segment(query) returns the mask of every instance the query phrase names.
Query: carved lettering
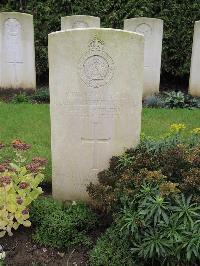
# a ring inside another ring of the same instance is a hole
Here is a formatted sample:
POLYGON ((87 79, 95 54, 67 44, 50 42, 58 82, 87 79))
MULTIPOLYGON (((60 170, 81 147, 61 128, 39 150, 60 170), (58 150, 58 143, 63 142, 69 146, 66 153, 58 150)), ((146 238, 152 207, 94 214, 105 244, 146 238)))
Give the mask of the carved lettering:
POLYGON ((72 26, 73 29, 78 28, 88 28, 89 26, 86 22, 82 21, 75 21, 72 26))

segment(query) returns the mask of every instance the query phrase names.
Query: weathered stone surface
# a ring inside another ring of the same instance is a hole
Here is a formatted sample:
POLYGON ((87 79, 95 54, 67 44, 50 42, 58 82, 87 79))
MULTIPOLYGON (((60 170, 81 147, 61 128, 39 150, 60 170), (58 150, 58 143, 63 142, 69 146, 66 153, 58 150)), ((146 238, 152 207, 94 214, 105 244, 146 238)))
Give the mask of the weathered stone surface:
POLYGON ((35 62, 34 40, 33 17, 32 15, 22 13, 14 12, 4 12, 0 14, 0 63, 0 89, 35 89, 36 85, 35 62))
POLYGON ((192 96, 200 96, 200 76, 199 72, 200 68, 200 21, 196 21, 194 27, 193 45, 192 52, 191 66, 190 73, 189 92, 192 96))
POLYGON ((55 198, 63 200, 88 200, 88 196, 86 192, 86 187, 91 181, 96 182, 98 172, 108 167, 110 158, 114 155, 119 155, 126 149, 135 146, 139 141, 141 122, 142 94, 143 78, 143 59, 144 39, 142 35, 120 30, 108 29, 78 29, 58 32, 49 35, 49 56, 50 78, 52 152, 53 170, 53 194, 55 198))
POLYGON ((61 30, 65 30, 79 28, 89 28, 93 27, 96 28, 100 28, 100 18, 98 17, 83 15, 75 15, 71 16, 61 17, 61 30))
POLYGON ((163 21, 159 19, 149 18, 143 17, 134 18, 128 19, 124 21, 124 29, 130 31, 137 32, 143 34, 145 38, 145 42, 144 63, 144 82, 143 97, 148 96, 153 94, 159 92, 160 80, 161 57, 162 49, 163 27, 163 21))

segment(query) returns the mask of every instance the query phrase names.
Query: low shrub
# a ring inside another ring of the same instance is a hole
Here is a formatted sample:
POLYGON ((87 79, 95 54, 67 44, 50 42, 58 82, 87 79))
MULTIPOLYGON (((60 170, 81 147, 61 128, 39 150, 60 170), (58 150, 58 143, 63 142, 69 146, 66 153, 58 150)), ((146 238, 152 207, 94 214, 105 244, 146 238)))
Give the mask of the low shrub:
POLYGON ((49 92, 48 88, 40 88, 42 89, 37 89, 31 97, 32 101, 35 101, 39 103, 49 103, 50 99, 49 92))
POLYGON ((188 138, 184 138, 184 132, 187 130, 184 124, 172 124, 169 131, 158 140, 148 138, 143 136, 142 140, 139 146, 134 149, 130 149, 120 156, 111 158, 109 169, 105 170, 98 174, 99 184, 94 184, 90 183, 87 189, 96 206, 105 211, 111 213, 114 221, 110 229, 98 240, 96 245, 90 253, 90 261, 91 265, 139 265, 144 266, 151 265, 158 266, 162 265, 185 266, 199 265, 200 261, 200 247, 199 243, 200 231, 200 208, 197 203, 200 202, 200 137, 199 139, 200 128, 194 128, 188 138))
POLYGON ((24 92, 20 92, 19 94, 14 95, 11 102, 16 104, 19 103, 29 103, 31 102, 28 95, 24 92))
POLYGON ((185 98, 184 93, 180 92, 182 91, 177 92, 173 91, 171 92, 167 92, 165 93, 167 96, 164 103, 167 108, 181 108, 185 107, 185 98))
POLYGON ((186 199, 183 194, 175 196, 176 192, 168 188, 173 188, 172 184, 164 184, 158 185, 146 182, 143 182, 138 192, 132 197, 132 201, 126 201, 122 211, 118 216, 116 221, 119 227, 121 227, 121 234, 126 235, 126 239, 130 241, 132 255, 136 260, 136 266, 141 260, 148 265, 193 265, 200 262, 200 247, 199 243, 200 231, 200 224, 199 220, 200 216, 200 207, 195 203, 191 203, 191 197, 186 199))
POLYGON ((37 226, 41 224, 43 220, 43 218, 50 214, 54 212, 61 211, 63 210, 63 205, 59 202, 55 200, 51 197, 42 197, 44 198, 39 198, 32 203, 30 207, 30 220, 34 226, 37 226))
POLYGON ((118 211, 121 205, 120 200, 123 195, 125 195, 131 198, 137 187, 137 183, 150 177, 154 178, 156 180, 162 178, 166 182, 170 182, 177 183, 178 188, 187 195, 193 194, 195 200, 200 200, 199 179, 200 159, 200 148, 199 137, 200 129, 197 128, 192 131, 190 136, 186 139, 183 138, 182 134, 184 134, 185 126, 181 124, 174 124, 170 127, 170 131, 158 141, 144 137, 140 145, 134 149, 130 149, 120 156, 114 157, 110 160, 110 165, 108 169, 103 171, 98 174, 99 184, 94 184, 90 183, 87 188, 89 194, 97 207, 112 213, 118 211))
POLYGON ((90 261, 91 265, 155 265, 170 265, 174 266, 183 265, 197 265, 200 261, 200 247, 199 243, 200 231, 200 225, 199 221, 200 215, 200 207, 195 203, 191 203, 191 197, 185 198, 172 182, 164 182, 162 175, 152 175, 148 175, 146 179, 138 180, 137 184, 131 194, 127 194, 121 195, 121 209, 114 214, 114 222, 111 227, 100 238, 90 254, 90 261))
MULTIPOLYGON (((0 163, 0 237, 2 237, 7 233, 12 237, 12 229, 17 229, 21 225, 28 227, 32 224, 29 220, 29 207, 32 202, 42 193, 42 189, 39 186, 45 176, 41 173, 46 163, 46 160, 42 158, 33 158, 31 163, 27 164, 25 159, 22 155, 22 151, 30 148, 30 145, 26 144, 19 140, 12 141, 12 146, 15 151, 15 159, 12 161, 7 161, 3 163, 0 163)), ((0 149, 5 148, 5 145, 1 143, 0 145, 0 149)))
POLYGON ((49 103, 50 101, 49 89, 45 87, 41 87, 43 88, 36 89, 36 91, 30 93, 22 92, 19 93, 14 95, 15 96, 8 97, 8 95, 5 99, 5 100, 15 104, 26 103, 49 103))
POLYGON ((31 220, 35 226, 35 231, 33 235, 33 240, 38 243, 43 245, 48 246, 59 248, 70 247, 81 245, 87 246, 91 245, 91 241, 87 234, 88 232, 96 227, 98 223, 97 215, 84 203, 75 203, 75 202, 68 206, 62 206, 59 202, 55 201, 51 198, 41 198, 32 204, 31 211, 31 220))
POLYGON ((150 96, 145 99, 143 103, 143 106, 147 107, 156 108, 190 108, 188 109, 195 108, 200 108, 200 98, 198 97, 192 97, 192 96, 188 94, 184 94, 183 92, 179 91, 171 91, 169 92, 161 93, 159 94, 150 96))
POLYGON ((127 242, 126 236, 123 236, 120 232, 120 228, 114 225, 111 226, 111 227, 107 229, 105 233, 99 238, 95 246, 91 251, 89 255, 89 265, 94 266, 102 266, 106 265, 113 266, 119 266, 123 265, 130 266, 134 266, 135 262, 131 252, 131 246, 129 242, 128 240, 127 242))

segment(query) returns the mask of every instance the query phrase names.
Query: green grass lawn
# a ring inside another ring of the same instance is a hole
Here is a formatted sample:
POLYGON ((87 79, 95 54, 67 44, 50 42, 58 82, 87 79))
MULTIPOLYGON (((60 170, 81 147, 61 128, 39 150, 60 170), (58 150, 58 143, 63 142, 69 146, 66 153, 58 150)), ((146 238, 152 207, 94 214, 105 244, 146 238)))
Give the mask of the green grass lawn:
MULTIPOLYGON (((0 103, 0 140, 4 143, 10 143, 14 139, 18 138, 32 145, 32 150, 27 152, 27 156, 29 159, 35 156, 41 156, 49 159, 49 163, 45 172, 46 177, 46 181, 51 180, 51 163, 50 140, 50 124, 49 105, 25 104, 10 104, 0 103)), ((143 110, 142 119, 142 131, 147 135, 156 137, 166 132, 170 124, 175 123, 184 123, 190 128, 200 127, 200 110, 196 109, 192 110, 184 109, 178 109, 174 110, 170 109, 153 109, 147 108, 143 110)), ((11 154, 4 154, 3 148, 0 155, 2 158, 9 157, 11 154)))

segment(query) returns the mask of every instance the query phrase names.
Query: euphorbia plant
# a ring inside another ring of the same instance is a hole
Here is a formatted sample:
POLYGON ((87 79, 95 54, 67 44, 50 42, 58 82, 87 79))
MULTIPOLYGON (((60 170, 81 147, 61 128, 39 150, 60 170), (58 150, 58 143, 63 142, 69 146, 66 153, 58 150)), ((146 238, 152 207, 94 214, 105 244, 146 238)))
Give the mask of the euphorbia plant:
POLYGON ((31 222, 29 220, 29 212, 28 208, 32 201, 34 201, 42 192, 42 188, 38 186, 42 181, 45 176, 41 173, 47 160, 40 158, 34 158, 30 164, 26 164, 26 160, 22 155, 21 150, 29 149, 29 145, 17 140, 15 146, 15 142, 12 143, 13 148, 16 150, 16 156, 14 162, 7 162, 0 165, 0 231, 0 237, 3 237, 7 232, 11 237, 12 233, 12 229, 17 229, 21 225, 28 227, 31 226, 31 222))

